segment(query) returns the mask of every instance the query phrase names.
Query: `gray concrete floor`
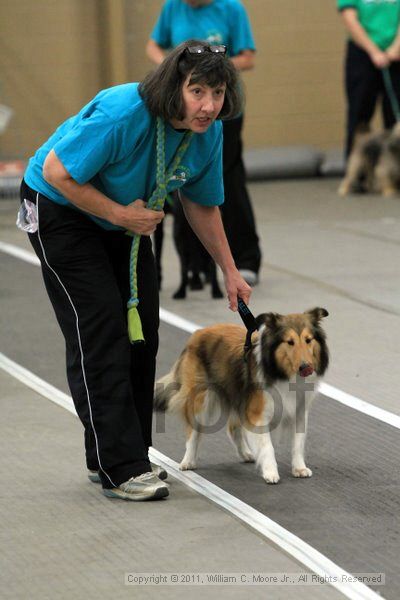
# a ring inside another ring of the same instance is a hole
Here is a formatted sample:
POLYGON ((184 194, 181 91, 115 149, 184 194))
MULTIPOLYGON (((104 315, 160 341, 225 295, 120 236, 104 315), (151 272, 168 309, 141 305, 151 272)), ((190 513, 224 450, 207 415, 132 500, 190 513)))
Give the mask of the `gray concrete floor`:
MULTIPOLYGON (((80 427, 75 418, 0 372, 2 414, 0 444, 2 472, 2 549, 0 576, 4 598, 86 598, 116 595, 175 598, 188 594, 187 588, 125 588, 122 576, 127 571, 297 571, 307 570, 233 518, 176 482, 172 482, 171 496, 165 502, 130 505, 108 501, 84 477, 80 427)), ((250 188, 264 253, 261 284, 254 289, 251 306, 254 313, 269 311, 296 312, 318 305, 330 310, 326 325, 332 358, 326 382, 399 415, 398 386, 400 293, 399 288, 400 228, 400 200, 363 196, 340 199, 335 195, 337 180, 322 179, 251 184, 250 188)), ((353 572, 387 571, 387 585, 380 591, 385 598, 399 598, 400 586, 396 565, 400 548, 398 523, 392 521, 399 508, 398 431, 326 399, 320 398, 312 412, 308 453, 315 475, 309 482, 294 481, 288 476, 287 457, 282 454, 282 485, 266 487, 251 465, 239 465, 222 432, 201 448, 200 474, 257 508, 316 547, 343 568, 353 572)), ((38 269, 0 252, 0 351, 66 392, 63 343, 43 289, 38 269)), ((168 221, 161 306, 199 324, 239 321, 227 308, 227 301, 210 300, 208 291, 190 292, 186 301, 175 301, 170 298, 178 283, 178 264, 170 238, 170 221, 168 221)), ((233 597, 326 598, 341 596, 330 587, 316 588, 190 588, 190 594, 233 597)), ((158 370, 160 375, 168 369, 185 342, 187 334, 163 324, 158 370)), ((25 237, 14 229, 16 203, 0 199, 0 240, 30 249, 25 237)), ((180 426, 168 417, 165 434, 155 434, 155 446, 176 460, 181 458, 184 438, 180 426)))

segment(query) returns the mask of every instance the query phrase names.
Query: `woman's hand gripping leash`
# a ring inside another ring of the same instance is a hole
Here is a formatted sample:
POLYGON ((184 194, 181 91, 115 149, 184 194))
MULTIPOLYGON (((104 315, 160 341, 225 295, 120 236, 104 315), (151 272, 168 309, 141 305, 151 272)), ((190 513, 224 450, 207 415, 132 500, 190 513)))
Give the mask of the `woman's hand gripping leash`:
POLYGON ((225 287, 227 291, 229 303, 229 308, 234 312, 238 310, 238 299, 240 298, 246 305, 249 303, 252 289, 246 282, 242 277, 239 272, 235 269, 233 275, 229 276, 225 274, 224 276, 225 282, 225 287))
POLYGON ((144 201, 139 198, 125 207, 124 206, 123 225, 126 230, 135 234, 149 236, 153 234, 157 226, 164 218, 165 214, 163 210, 157 210, 149 209, 144 201))

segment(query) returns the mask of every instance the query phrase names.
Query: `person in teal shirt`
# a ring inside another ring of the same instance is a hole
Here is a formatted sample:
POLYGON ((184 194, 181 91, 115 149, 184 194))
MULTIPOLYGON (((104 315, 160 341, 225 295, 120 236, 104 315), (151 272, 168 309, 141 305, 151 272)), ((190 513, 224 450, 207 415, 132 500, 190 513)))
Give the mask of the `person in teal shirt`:
POLYGON ((140 84, 130 83, 101 91, 74 116, 66 120, 38 150, 29 162, 21 187, 20 223, 26 228, 32 245, 41 262, 45 285, 66 342, 67 376, 76 411, 84 426, 86 457, 89 480, 101 483, 105 496, 133 500, 167 497, 166 472, 150 465, 148 451, 151 445, 152 409, 159 317, 158 285, 150 237, 165 213, 145 205, 155 194, 163 199, 167 192, 180 189, 182 202, 188 221, 222 270, 231 310, 236 310, 238 296, 248 303, 251 289, 236 269, 223 229, 219 208, 224 199, 222 180, 222 118, 228 118, 240 108, 240 93, 235 70, 225 55, 225 47, 212 48, 200 41, 192 40, 178 46, 163 64, 140 84), (131 299, 130 278, 131 234, 141 235, 137 263, 138 307, 145 343, 131 345, 127 325, 127 304, 131 299))
MULTIPOLYGON (((157 66, 163 61, 168 51, 184 41, 193 37, 200 38, 210 44, 223 44, 227 46, 230 59, 238 71, 248 70, 254 67, 256 49, 249 19, 243 4, 238 0, 166 0, 146 46, 146 54, 157 66)), ((236 264, 248 283, 255 285, 258 281, 261 262, 261 253, 252 206, 246 186, 246 177, 242 157, 242 143, 241 134, 243 123, 243 114, 233 119, 223 121, 224 144, 223 149, 223 160, 225 204, 221 207, 225 229, 231 250, 236 264)))
POLYGON ((396 119, 385 87, 382 75, 382 69, 388 68, 396 96, 400 99, 400 37, 399 33, 400 19, 400 0, 337 0, 337 6, 349 35, 346 55, 345 70, 345 83, 347 99, 347 130, 345 152, 346 157, 350 155, 356 130, 361 125, 368 125, 374 113, 378 97, 382 97, 382 112, 384 127, 391 128, 394 124, 396 119))

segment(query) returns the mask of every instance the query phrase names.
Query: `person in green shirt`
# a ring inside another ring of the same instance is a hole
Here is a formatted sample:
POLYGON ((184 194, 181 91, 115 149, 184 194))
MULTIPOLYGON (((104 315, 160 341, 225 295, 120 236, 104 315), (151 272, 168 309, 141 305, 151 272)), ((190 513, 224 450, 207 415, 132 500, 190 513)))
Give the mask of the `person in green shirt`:
POLYGON ((337 6, 349 35, 345 63, 345 84, 347 99, 347 131, 345 153, 347 158, 351 151, 356 130, 362 124, 368 124, 373 116, 378 98, 382 96, 382 112, 384 127, 391 128, 396 120, 384 84, 381 70, 388 67, 396 96, 400 98, 400 37, 399 33, 400 19, 400 0, 337 0, 337 6))

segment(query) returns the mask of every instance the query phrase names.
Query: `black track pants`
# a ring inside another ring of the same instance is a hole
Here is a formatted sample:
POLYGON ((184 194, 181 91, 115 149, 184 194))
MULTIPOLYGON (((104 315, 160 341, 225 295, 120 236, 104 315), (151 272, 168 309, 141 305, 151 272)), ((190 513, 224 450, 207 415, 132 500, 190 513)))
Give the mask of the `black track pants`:
POLYGON ((59 205, 32 190, 23 182, 20 196, 37 204, 39 225, 38 233, 28 234, 33 247, 41 262, 45 285, 66 342, 67 378, 76 410, 85 430, 86 461, 88 469, 99 470, 103 487, 110 488, 149 470, 148 449, 151 444, 152 406, 156 355, 158 347, 159 306, 156 273, 150 238, 141 237, 138 265, 139 311, 146 343, 131 346, 127 333, 126 304, 129 298, 129 262, 131 239, 122 232, 105 231, 80 211, 59 205))

